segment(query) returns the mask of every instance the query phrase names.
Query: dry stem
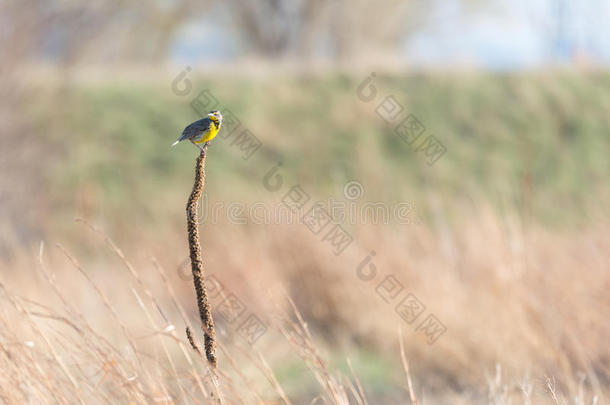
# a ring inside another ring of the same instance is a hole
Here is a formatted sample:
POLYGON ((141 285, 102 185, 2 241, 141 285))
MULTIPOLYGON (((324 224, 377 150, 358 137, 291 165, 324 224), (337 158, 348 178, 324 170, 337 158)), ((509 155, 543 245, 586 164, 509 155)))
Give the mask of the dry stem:
POLYGON ((197 297, 197 303, 204 333, 204 344, 206 357, 214 368, 217 364, 217 360, 215 352, 215 330, 205 284, 202 255, 199 240, 199 235, 197 215, 198 202, 202 194, 204 186, 206 153, 204 149, 196 160, 196 173, 194 185, 188 201, 186 209, 187 213, 187 223, 189 247, 194 286, 197 297))

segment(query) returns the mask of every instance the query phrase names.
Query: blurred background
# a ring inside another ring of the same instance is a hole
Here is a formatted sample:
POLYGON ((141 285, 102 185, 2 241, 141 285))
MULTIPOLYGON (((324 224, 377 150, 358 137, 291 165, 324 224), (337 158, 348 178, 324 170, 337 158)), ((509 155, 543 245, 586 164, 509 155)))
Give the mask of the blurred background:
POLYGON ((205 194, 200 205, 201 239, 219 337, 222 403, 365 403, 360 386, 371 404, 411 403, 398 341, 402 341, 419 403, 604 404, 610 391, 610 257, 608 213, 610 162, 610 3, 597 0, 482 1, 348 0, 230 0, 78 1, 0 0, 0 355, 0 389, 0 403, 75 403, 208 403, 210 389, 198 380, 206 365, 189 361, 183 330, 186 322, 198 323, 190 272, 184 207, 193 182, 197 148, 185 143, 169 148, 185 126, 217 108, 225 115, 224 128, 208 149, 205 194), (298 322, 290 298, 312 334, 285 333, 282 321, 298 322))

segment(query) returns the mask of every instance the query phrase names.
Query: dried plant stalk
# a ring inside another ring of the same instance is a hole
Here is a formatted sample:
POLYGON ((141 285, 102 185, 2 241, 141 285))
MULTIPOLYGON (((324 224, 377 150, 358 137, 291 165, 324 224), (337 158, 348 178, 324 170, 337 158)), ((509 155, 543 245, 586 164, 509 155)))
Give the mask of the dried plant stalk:
POLYGON ((191 330, 187 325, 186 330, 186 335, 189 342, 192 348, 200 355, 202 355, 201 351, 198 345, 195 340, 191 330))
POLYGON ((196 173, 194 185, 188 201, 186 209, 187 213, 187 223, 189 247, 194 286, 197 298, 197 303, 204 333, 204 343, 206 358, 214 368, 217 364, 217 360, 215 352, 216 340, 214 324, 208 299, 205 281, 201 248, 199 241, 199 235, 197 215, 198 202, 202 194, 204 186, 206 149, 203 149, 196 161, 196 173))

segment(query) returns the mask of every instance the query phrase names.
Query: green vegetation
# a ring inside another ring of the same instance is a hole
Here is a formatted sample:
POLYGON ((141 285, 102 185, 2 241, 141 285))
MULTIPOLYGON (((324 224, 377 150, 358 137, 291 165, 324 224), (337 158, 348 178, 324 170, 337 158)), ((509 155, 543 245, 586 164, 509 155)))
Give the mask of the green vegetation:
MULTIPOLYGON (((49 180, 52 200, 65 207, 68 214, 73 216, 73 197, 88 187, 110 219, 120 220, 129 217, 151 222, 165 207, 168 198, 178 202, 189 188, 196 149, 185 143, 172 150, 169 146, 185 126, 199 117, 188 103, 206 87, 263 142, 263 147, 248 160, 242 159, 238 146, 230 144, 236 135, 213 142, 207 168, 213 175, 205 190, 218 199, 280 198, 266 194, 259 179, 279 160, 287 181, 303 184, 322 198, 341 196, 344 182, 355 178, 365 186, 365 199, 392 201, 403 199, 417 202, 420 215, 426 216, 426 193, 432 190, 447 202, 482 194, 499 207, 509 206, 548 224, 585 222, 585 208, 598 207, 607 190, 606 180, 610 172, 610 113, 610 77, 606 74, 577 75, 559 71, 552 75, 533 74, 509 75, 433 75, 377 76, 374 84, 378 89, 377 99, 367 104, 356 97, 356 88, 364 78, 341 75, 320 78, 298 77, 251 81, 244 78, 217 78, 213 82, 195 79, 192 93, 182 97, 172 94, 170 82, 127 84, 98 83, 74 87, 62 100, 63 117, 45 135, 60 145, 63 158, 56 161, 49 180), (405 108, 401 118, 412 112, 425 126, 427 134, 434 134, 447 148, 446 154, 432 166, 427 166, 425 156, 402 141, 374 111, 378 103, 391 93, 405 108)), ((38 129, 48 120, 43 103, 56 103, 42 95, 31 109, 38 129)))

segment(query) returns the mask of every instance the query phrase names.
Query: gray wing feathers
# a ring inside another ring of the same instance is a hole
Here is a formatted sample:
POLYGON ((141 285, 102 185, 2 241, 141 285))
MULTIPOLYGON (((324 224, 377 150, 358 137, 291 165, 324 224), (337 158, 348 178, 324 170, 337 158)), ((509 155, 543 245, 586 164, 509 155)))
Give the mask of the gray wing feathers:
POLYGON ((207 117, 203 119, 199 120, 190 124, 184 129, 180 138, 175 142, 177 143, 181 141, 189 139, 194 137, 201 133, 209 130, 211 122, 207 117))

